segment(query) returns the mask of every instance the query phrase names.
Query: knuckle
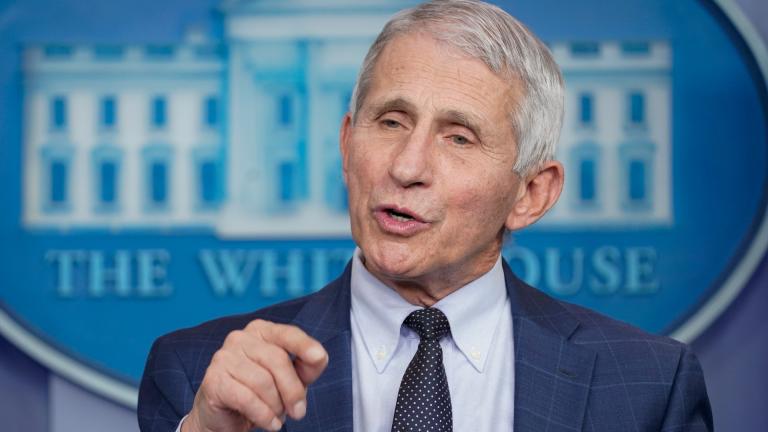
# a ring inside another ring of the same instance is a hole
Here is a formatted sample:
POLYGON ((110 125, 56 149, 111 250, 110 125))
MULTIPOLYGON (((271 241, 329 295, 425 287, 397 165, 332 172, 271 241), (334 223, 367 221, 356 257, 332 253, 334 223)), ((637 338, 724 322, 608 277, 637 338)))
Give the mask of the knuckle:
POLYGON ((206 372, 204 376, 200 386, 200 390, 205 393, 210 389, 214 388, 218 379, 217 374, 209 368, 206 372))
POLYGON ((256 388, 262 391, 268 390, 274 387, 273 381, 271 376, 265 370, 259 369, 252 372, 251 380, 256 388))
POLYGON ((249 326, 252 326, 256 327, 264 325, 264 324, 268 322, 260 318, 256 318, 249 323, 249 326))
POLYGON ((223 367, 230 362, 231 358, 231 354, 227 351, 223 349, 220 349, 213 355, 210 364, 209 369, 217 370, 223 367))
POLYGON ((296 339, 301 339, 305 337, 306 336, 305 332, 298 327, 294 325, 286 325, 284 328, 284 332, 286 336, 296 339))
POLYGON ((255 405, 255 401, 256 397, 251 392, 243 391, 233 392, 233 400, 234 404, 238 407, 243 408, 255 405))
POLYGON ((274 346, 269 351, 268 355, 266 355, 271 361, 276 364, 283 365, 290 363, 290 356, 289 352, 285 349, 279 346, 274 346))
POLYGON ((304 389, 300 386, 293 386, 287 390, 284 396, 285 401, 288 406, 293 406, 295 403, 305 399, 306 393, 304 389))
MULTIPOLYGON (((221 399, 218 397, 208 397, 203 400, 203 403, 209 412, 215 411, 219 406, 219 402, 217 402, 221 399)), ((216 394, 218 393, 213 393, 216 394)))
POLYGON ((253 320, 247 324, 246 329, 250 331, 254 331, 258 332, 260 331, 272 323, 269 322, 258 318, 253 320))
POLYGON ((228 334, 224 342, 224 346, 235 345, 241 345, 246 337, 244 330, 234 330, 228 334))
POLYGON ((249 405, 247 405, 249 408, 249 416, 252 421, 260 426, 265 427, 269 425, 274 417, 274 415, 271 411, 265 404, 261 403, 255 404, 252 398, 249 405))

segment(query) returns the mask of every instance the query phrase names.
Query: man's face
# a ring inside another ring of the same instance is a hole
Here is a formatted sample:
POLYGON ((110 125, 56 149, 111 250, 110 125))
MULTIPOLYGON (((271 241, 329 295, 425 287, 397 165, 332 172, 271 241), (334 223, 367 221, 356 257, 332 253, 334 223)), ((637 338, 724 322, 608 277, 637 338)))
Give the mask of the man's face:
POLYGON ((414 284, 418 286, 445 283, 463 285, 489 270, 499 255, 504 225, 509 225, 522 182, 513 170, 517 152, 509 114, 517 96, 515 90, 482 63, 423 34, 409 34, 391 40, 376 63, 370 88, 353 124, 347 116, 342 127, 341 140, 345 179, 348 185, 352 234, 363 253, 367 269, 390 285, 414 284))

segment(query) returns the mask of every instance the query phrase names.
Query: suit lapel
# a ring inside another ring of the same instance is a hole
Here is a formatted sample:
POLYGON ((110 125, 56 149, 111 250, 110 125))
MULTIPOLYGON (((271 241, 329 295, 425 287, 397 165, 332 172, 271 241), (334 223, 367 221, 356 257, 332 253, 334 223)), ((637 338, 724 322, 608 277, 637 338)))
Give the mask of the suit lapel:
POLYGON ((589 393, 596 353, 584 347, 568 341, 579 325, 578 320, 561 304, 518 279, 504 262, 505 278, 513 316, 515 367, 515 389, 514 428, 516 432, 538 431, 581 430, 589 393))
POLYGON ((341 277, 316 294, 297 315, 292 323, 303 329, 311 336, 322 343, 329 355, 329 365, 317 381, 309 386, 307 398, 308 407, 306 417, 300 421, 287 420, 284 430, 292 432, 327 431, 351 431, 353 423, 352 410, 352 367, 350 321, 350 285, 351 263, 349 263, 341 277))

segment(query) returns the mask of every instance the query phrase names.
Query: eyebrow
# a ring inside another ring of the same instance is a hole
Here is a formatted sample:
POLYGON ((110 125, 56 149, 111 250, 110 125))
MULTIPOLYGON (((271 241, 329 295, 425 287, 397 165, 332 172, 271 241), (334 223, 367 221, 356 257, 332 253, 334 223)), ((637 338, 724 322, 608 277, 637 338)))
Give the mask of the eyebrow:
POLYGON ((411 113, 415 112, 416 108, 414 104, 402 97, 399 97, 387 100, 371 106, 366 110, 374 115, 375 118, 387 112, 394 111, 401 111, 411 113))
POLYGON ((457 124, 470 130, 476 135, 480 138, 480 137, 484 136, 480 127, 479 121, 478 121, 471 115, 461 111, 453 110, 448 110, 440 114, 442 118, 443 117, 450 122, 457 124))
MULTIPOLYGON (((452 109, 439 112, 438 116, 440 120, 459 125, 470 130, 479 137, 483 136, 479 119, 468 113, 461 111, 452 109)), ((388 112, 395 111, 400 111, 408 113, 415 113, 417 109, 414 103, 411 102, 403 97, 397 97, 382 102, 371 105, 366 111, 376 117, 388 112)))

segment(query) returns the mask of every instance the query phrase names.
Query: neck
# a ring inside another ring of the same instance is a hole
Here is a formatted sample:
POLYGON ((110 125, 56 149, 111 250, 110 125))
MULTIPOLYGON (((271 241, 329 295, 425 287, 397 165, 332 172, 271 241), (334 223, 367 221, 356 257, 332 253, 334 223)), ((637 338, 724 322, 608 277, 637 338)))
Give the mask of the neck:
POLYGON ((362 263, 371 274, 384 284, 393 289, 404 299, 411 304, 423 307, 431 307, 442 299, 484 275, 492 269, 499 257, 500 250, 475 258, 472 263, 455 266, 459 268, 445 269, 440 269, 428 275, 423 275, 417 278, 404 278, 381 274, 367 264, 364 255, 360 256, 362 263))

